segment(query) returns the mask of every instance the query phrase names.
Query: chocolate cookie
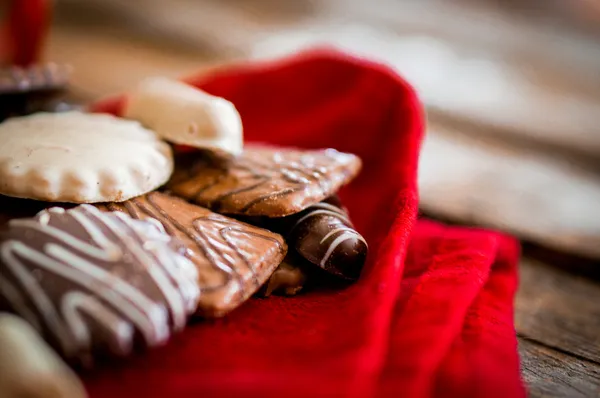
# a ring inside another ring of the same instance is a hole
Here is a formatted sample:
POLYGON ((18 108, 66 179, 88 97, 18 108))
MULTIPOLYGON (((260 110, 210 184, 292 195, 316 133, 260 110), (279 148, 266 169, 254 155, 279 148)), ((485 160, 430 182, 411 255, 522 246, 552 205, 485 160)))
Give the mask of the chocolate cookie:
POLYGON ((104 209, 124 211, 136 218, 142 219, 153 218, 159 221, 167 232, 185 244, 187 248, 186 255, 197 267, 201 294, 198 310, 199 315, 210 317, 221 316, 235 308, 257 291, 280 263, 288 250, 283 238, 279 235, 212 212, 206 209, 165 194, 155 192, 118 204, 111 203, 103 206, 104 209))
POLYGON ((17 198, 1 195, 0 196, 0 227, 7 223, 12 219, 19 218, 33 217, 41 211, 50 207, 64 207, 64 204, 59 204, 39 201, 17 198))
POLYGON ((134 220, 122 213, 103 213, 88 204, 71 209, 53 208, 40 212, 35 218, 13 219, 0 232, 0 307, 18 313, 42 333, 67 359, 89 364, 94 354, 127 355, 136 345, 153 346, 165 343, 172 330, 183 329, 189 314, 195 310, 199 295, 196 267, 182 254, 184 248, 169 237, 156 222, 134 220))
POLYGON ((341 186, 349 182, 358 172, 361 166, 361 160, 354 155, 339 152, 333 149, 319 150, 300 150, 254 146, 247 146, 241 156, 230 160, 219 158, 203 153, 195 153, 180 157, 176 162, 176 170, 168 186, 173 193, 220 213, 255 216, 281 217, 297 213, 335 193, 341 186))
POLYGON ((13 66, 0 69, 0 120, 13 116, 20 116, 42 111, 51 112, 58 111, 67 106, 66 102, 57 100, 59 96, 66 88, 70 79, 71 69, 66 66, 49 63, 47 64, 35 65, 25 68, 13 66))
POLYGON ((298 294, 303 288, 306 283, 308 275, 304 267, 299 265, 299 259, 291 259, 288 255, 274 272, 269 279, 260 290, 259 294, 264 297, 268 297, 272 294, 291 296, 298 294))

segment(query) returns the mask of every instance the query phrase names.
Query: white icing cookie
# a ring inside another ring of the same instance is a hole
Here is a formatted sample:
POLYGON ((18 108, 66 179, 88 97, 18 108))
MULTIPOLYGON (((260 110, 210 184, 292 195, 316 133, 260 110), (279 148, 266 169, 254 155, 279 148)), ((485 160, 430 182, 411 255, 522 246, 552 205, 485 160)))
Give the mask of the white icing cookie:
POLYGON ((173 158, 169 145, 158 138, 155 133, 144 128, 138 123, 108 115, 66 112, 62 113, 39 113, 34 115, 9 119, 0 125, 0 194, 17 197, 57 202, 87 203, 124 201, 156 189, 168 180, 173 170, 173 158))
POLYGON ((164 78, 151 78, 144 81, 128 96, 128 100, 123 113, 124 117, 140 121, 145 126, 153 130, 161 137, 174 143, 223 152, 232 155, 237 155, 241 153, 243 145, 243 132, 241 118, 234 105, 225 99, 211 95, 190 85, 177 81, 164 78))
POLYGON ((43 398, 83 398, 87 395, 82 383, 68 366, 44 343, 35 330, 24 321, 15 316, 0 312, 0 396, 7 398, 16 397, 43 398))

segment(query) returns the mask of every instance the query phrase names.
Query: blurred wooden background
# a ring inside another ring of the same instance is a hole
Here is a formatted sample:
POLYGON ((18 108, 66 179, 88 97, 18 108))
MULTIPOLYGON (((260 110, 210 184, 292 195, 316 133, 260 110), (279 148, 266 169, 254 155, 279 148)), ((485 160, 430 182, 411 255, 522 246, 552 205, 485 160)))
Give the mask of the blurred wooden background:
MULTIPOLYGON (((589 255, 600 243, 592 241, 598 236, 600 205, 581 196, 600 186, 600 3, 596 0, 454 0, 388 0, 366 1, 332 0, 169 0, 56 0, 55 18, 45 58, 74 65, 74 93, 85 101, 126 90, 144 77, 156 75, 179 76, 210 69, 231 62, 276 56, 324 41, 391 64, 414 84, 427 106, 430 136, 453 137, 456 130, 478 139, 471 145, 478 146, 480 138, 518 143, 517 157, 543 151, 543 156, 585 169, 592 189, 573 193, 572 200, 582 200, 578 215, 594 221, 583 232, 592 238, 583 246, 553 236, 540 220, 526 218, 499 222, 480 216, 459 222, 491 223, 539 243, 527 251, 521 265, 522 279, 516 305, 516 320, 524 377, 533 396, 590 397, 600 395, 600 284, 571 270, 581 263, 598 272, 597 257, 581 260, 541 249, 543 256, 538 255, 540 243, 589 255)), ((425 196, 424 209, 439 217, 452 219, 454 214, 425 196)), ((543 217, 567 217, 552 211, 552 202, 543 217)), ((553 193, 540 192, 541 200, 553 193)), ((564 177, 568 182, 571 169, 567 169, 564 177)))

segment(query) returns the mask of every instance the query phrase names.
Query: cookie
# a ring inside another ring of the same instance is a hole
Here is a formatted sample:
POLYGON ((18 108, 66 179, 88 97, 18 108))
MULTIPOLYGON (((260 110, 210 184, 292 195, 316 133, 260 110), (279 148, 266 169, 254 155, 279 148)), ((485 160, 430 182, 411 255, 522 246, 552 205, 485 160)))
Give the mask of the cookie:
POLYGON ((206 209, 162 193, 154 192, 147 195, 119 204, 107 204, 100 207, 105 210, 126 212, 135 218, 144 219, 153 218, 159 221, 168 233, 186 245, 188 259, 194 263, 198 271, 201 294, 198 310, 199 315, 210 317, 221 316, 234 309, 257 291, 269 277, 285 256, 287 247, 280 235, 212 212, 206 209))
MULTIPOLYGON (((58 207, 69 206, 68 204, 60 204, 45 202, 16 198, 0 195, 0 228, 12 219, 21 218, 33 217, 41 211, 50 207, 60 206, 58 207)), ((69 205, 74 206, 76 205, 69 205)))
MULTIPOLYGON (((322 269, 338 278, 350 281, 356 280, 359 276, 365 263, 368 251, 368 245, 364 238, 355 230, 346 210, 338 197, 334 195, 319 203, 310 206, 303 211, 294 215, 280 218, 255 217, 246 219, 247 221, 283 235, 290 248, 289 263, 297 267, 306 262, 322 269)), ((310 271, 310 267, 303 267, 310 271)))
POLYGON ((177 159, 176 171, 167 187, 175 194, 220 213, 253 216, 281 217, 297 213, 335 193, 340 187, 354 178, 360 170, 361 160, 354 155, 339 152, 333 149, 319 150, 302 150, 255 146, 248 146, 239 157, 229 160, 203 154, 187 154, 177 159))
POLYGON ((243 132, 241 118, 234 105, 230 102, 222 98, 213 96, 203 91, 185 83, 165 78, 150 78, 140 83, 138 87, 128 95, 123 113, 124 117, 140 121, 145 126, 151 129, 167 141, 203 149, 213 150, 228 155, 237 155, 241 153, 243 145, 243 132))
POLYGON ((291 259, 289 254, 273 273, 269 279, 260 290, 260 296, 267 297, 272 294, 290 296, 298 294, 305 286, 308 276, 304 266, 299 265, 298 259, 291 259))
POLYGON ((157 138, 154 133, 140 126, 139 123, 106 115, 81 113, 74 111, 54 114, 44 113, 8 119, 0 125, 0 194, 17 197, 56 202, 89 203, 125 200, 151 191, 164 184, 169 178, 173 169, 172 153, 169 145, 157 138))
POLYGON ((0 390, 4 398, 17 397, 40 398, 83 398, 87 397, 83 384, 71 369, 40 338, 36 331, 28 324, 16 316, 5 313, 0 313, 0 390))
POLYGON ((71 73, 71 67, 64 65, 60 65, 52 63, 45 63, 47 64, 34 65, 26 67, 13 66, 0 68, 0 95, 18 93, 25 93, 60 90, 65 88, 68 84, 71 73))
POLYGON ((71 68, 65 65, 47 64, 34 65, 24 68, 15 66, 0 68, 0 121, 12 116, 20 116, 42 111, 53 111, 57 109, 58 97, 66 90, 71 74, 71 68))
POLYGON ((81 205, 71 209, 53 208, 40 212, 35 218, 13 219, 0 232, 0 307, 19 314, 38 330, 69 360, 90 364, 95 355, 127 355, 137 346, 155 346, 163 344, 173 331, 184 328, 188 315, 195 310, 199 296, 196 267, 182 254, 185 248, 170 237, 158 222, 134 220, 123 213, 104 213, 89 205, 81 205))

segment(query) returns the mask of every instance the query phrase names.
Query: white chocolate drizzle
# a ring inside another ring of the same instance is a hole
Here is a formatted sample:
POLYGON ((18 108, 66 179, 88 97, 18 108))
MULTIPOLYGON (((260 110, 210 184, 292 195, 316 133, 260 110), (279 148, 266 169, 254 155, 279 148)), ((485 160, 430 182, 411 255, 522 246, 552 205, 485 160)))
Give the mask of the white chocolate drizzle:
POLYGON ((322 202, 313 205, 310 207, 310 211, 298 220, 294 225, 291 230, 292 231, 304 221, 319 214, 323 214, 335 217, 336 218, 349 225, 353 225, 349 219, 346 214, 344 214, 342 210, 333 205, 326 203, 322 202), (316 208, 318 210, 312 210, 316 208))
POLYGON ((311 206, 306 214, 299 218, 293 226, 290 233, 296 229, 300 225, 307 220, 318 215, 323 215, 335 217, 336 219, 340 221, 340 226, 331 230, 320 240, 319 244, 323 245, 328 239, 337 234, 340 234, 331 243, 328 247, 323 257, 320 262, 320 266, 324 267, 332 255, 339 245, 348 240, 357 240, 362 242, 368 247, 367 243, 361 235, 352 228, 352 224, 344 210, 343 210, 336 206, 325 202, 321 202, 311 206))
POLYGON ((363 237, 354 230, 350 228, 345 227, 341 228, 335 229, 330 232, 321 240, 320 244, 322 244, 331 236, 339 232, 344 232, 334 240, 329 246, 323 258, 320 263, 321 267, 324 267, 327 262, 337 247, 342 243, 347 240, 351 239, 355 239, 367 244, 363 237))
POLYGON ((91 317, 101 328, 106 341, 117 355, 126 355, 133 347, 136 328, 149 346, 161 344, 169 337, 170 321, 174 329, 181 329, 185 324, 187 315, 195 310, 199 297, 196 267, 170 245, 170 237, 154 223, 135 220, 122 213, 103 213, 92 206, 83 205, 68 211, 53 209, 41 212, 36 219, 12 220, 4 241, 0 242, 0 266, 11 274, 19 289, 2 274, 0 278, 0 293, 14 309, 38 328, 40 319, 24 303, 22 292, 27 296, 48 329, 66 355, 70 357, 92 350, 93 333, 88 322, 91 317), (147 281, 151 290, 160 292, 162 299, 156 301, 138 287, 119 276, 118 270, 136 266, 147 281), (68 281, 72 289, 50 295, 33 273, 42 269, 48 278, 56 276, 58 280, 68 281), (33 241, 11 239, 11 230, 33 230, 47 237, 47 241, 40 250, 33 241), (87 236, 74 235, 54 226, 53 217, 79 224, 87 236))

